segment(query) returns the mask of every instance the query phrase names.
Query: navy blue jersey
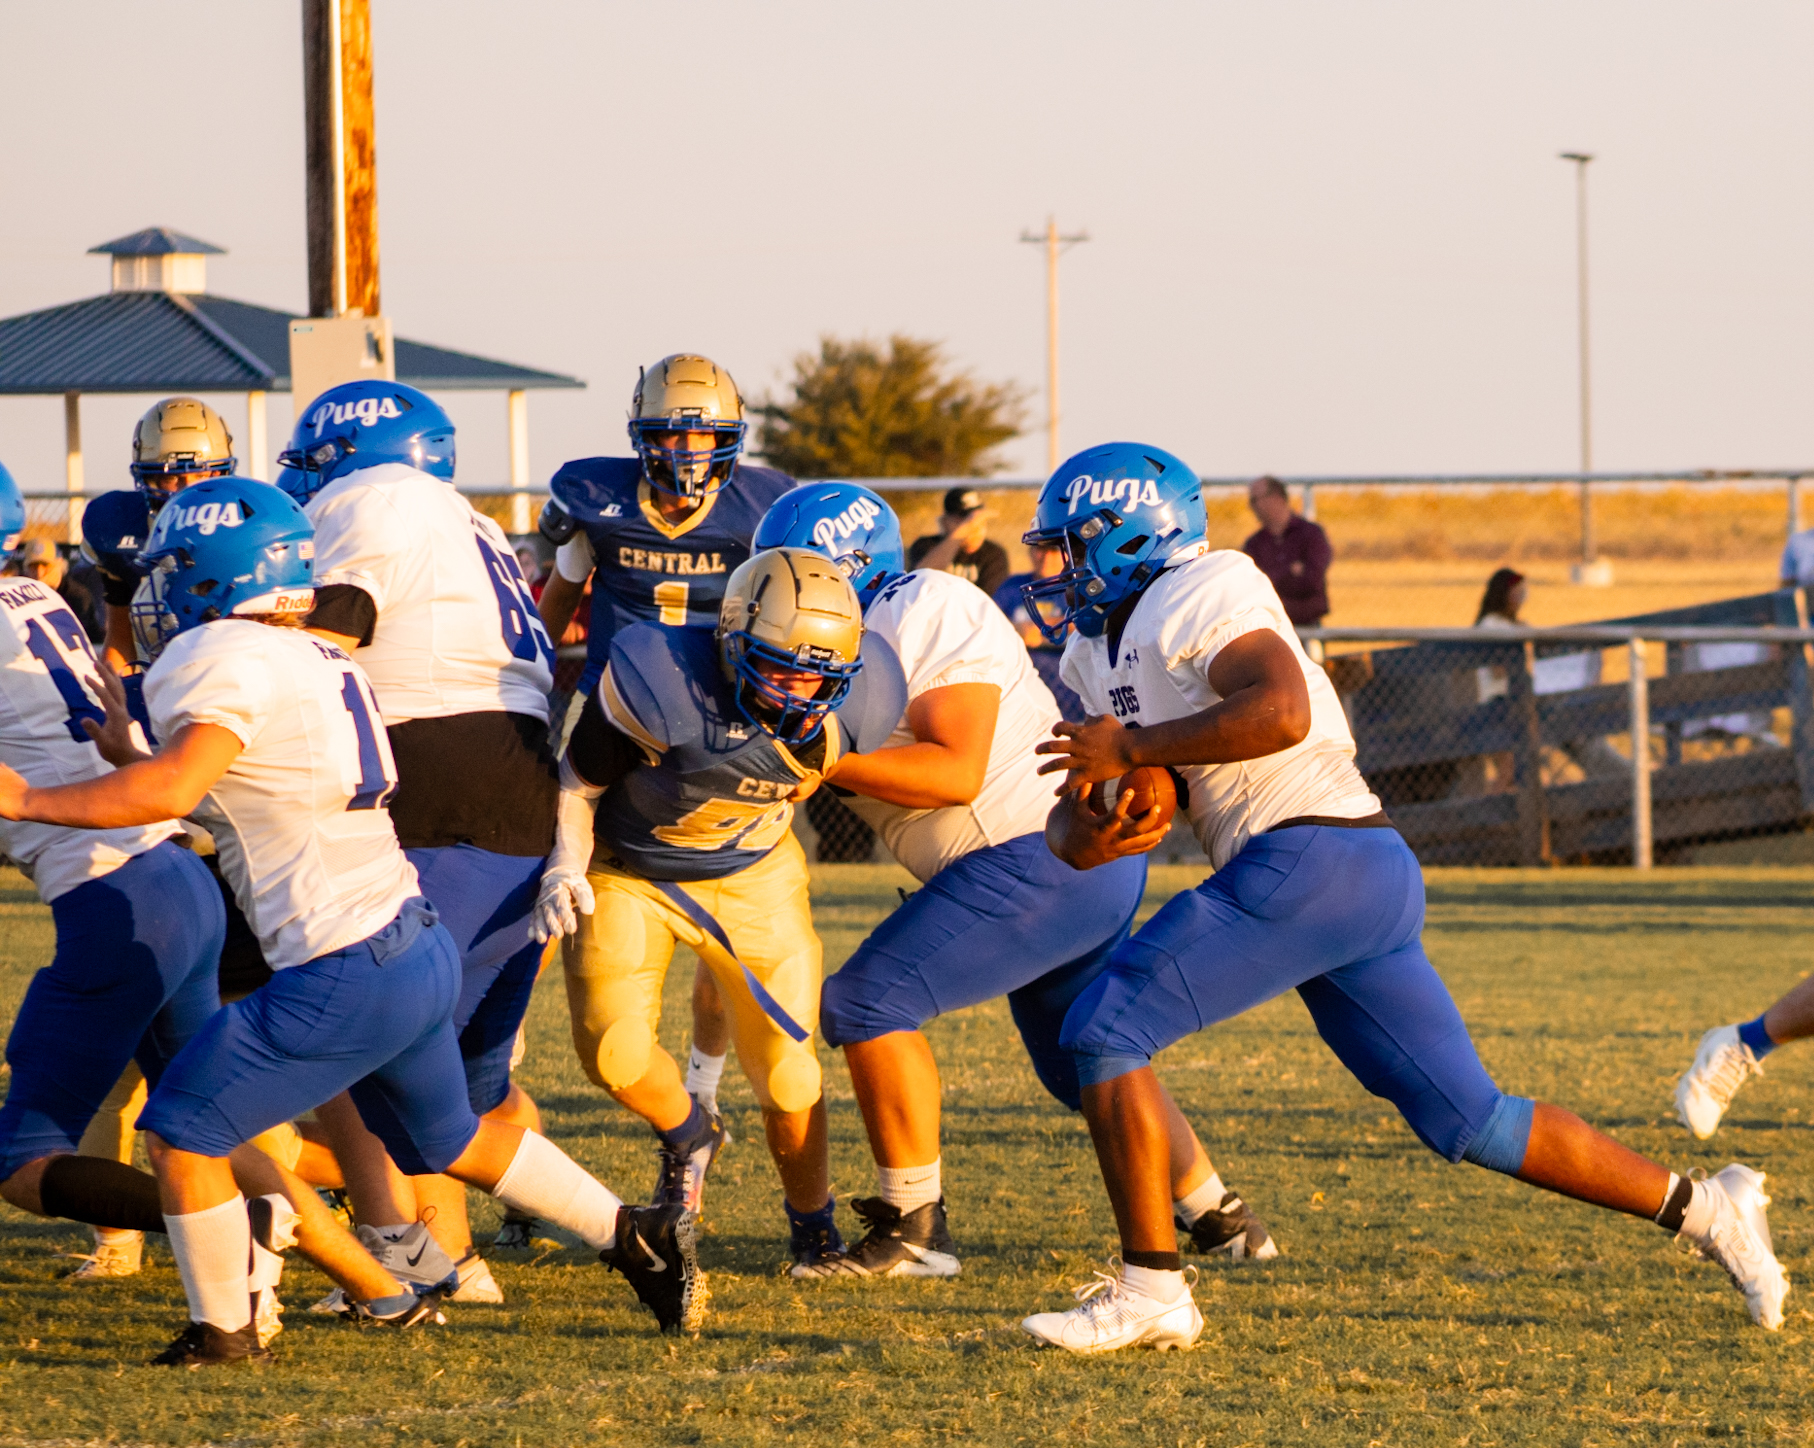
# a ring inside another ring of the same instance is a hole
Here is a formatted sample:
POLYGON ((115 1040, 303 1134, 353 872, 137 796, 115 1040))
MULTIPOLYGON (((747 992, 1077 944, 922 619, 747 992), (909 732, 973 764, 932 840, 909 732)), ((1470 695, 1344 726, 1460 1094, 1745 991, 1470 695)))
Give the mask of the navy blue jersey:
POLYGON ((748 559, 756 526, 773 502, 796 485, 794 479, 774 469, 738 463, 727 482, 681 523, 669 524, 655 509, 639 458, 584 458, 565 463, 552 480, 551 492, 585 532, 595 559, 587 664, 577 687, 582 696, 597 684, 616 633, 633 623, 715 627, 729 573, 748 559))
POLYGON ((793 750, 748 723, 736 706, 734 686, 724 677, 717 641, 710 630, 640 623, 622 630, 612 642, 598 698, 610 723, 642 747, 646 761, 609 788, 598 803, 595 828, 598 841, 629 869, 651 880, 686 881, 723 878, 759 861, 780 841, 792 822, 790 796, 800 783, 846 753, 872 751, 887 742, 906 707, 906 684, 899 661, 888 644, 872 633, 863 640, 861 669, 843 703, 828 716, 822 738, 793 750))

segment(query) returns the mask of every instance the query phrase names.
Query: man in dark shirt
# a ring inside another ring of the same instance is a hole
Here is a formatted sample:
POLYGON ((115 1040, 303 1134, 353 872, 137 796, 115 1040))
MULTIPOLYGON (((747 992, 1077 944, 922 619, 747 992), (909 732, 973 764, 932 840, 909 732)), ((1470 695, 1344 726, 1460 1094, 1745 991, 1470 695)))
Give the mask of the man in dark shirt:
POLYGON ((926 535, 915 540, 908 553, 909 568, 946 571, 972 582, 992 597, 1008 577, 1010 564, 1006 550, 985 536, 989 514, 985 511, 982 498, 975 489, 958 487, 946 491, 938 535, 926 535))
POLYGON ((1316 626, 1329 611, 1326 583, 1327 571, 1334 555, 1323 528, 1292 511, 1286 487, 1277 479, 1266 475, 1256 480, 1249 488, 1249 506, 1263 526, 1245 541, 1243 549, 1272 582, 1291 621, 1298 626, 1316 626))

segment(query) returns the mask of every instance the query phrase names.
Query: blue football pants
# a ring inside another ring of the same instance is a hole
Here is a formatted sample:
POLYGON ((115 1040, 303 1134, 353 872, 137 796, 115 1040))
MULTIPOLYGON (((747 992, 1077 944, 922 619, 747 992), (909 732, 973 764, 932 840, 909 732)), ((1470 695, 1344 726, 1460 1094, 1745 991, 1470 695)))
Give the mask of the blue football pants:
POLYGON ((463 981, 453 1017, 473 1111, 481 1115, 500 1105, 508 1095, 513 1047, 538 977, 543 948, 529 933, 544 866, 543 858, 503 855, 468 845, 409 849, 405 853, 418 872, 422 893, 431 901, 460 953, 463 981))
POLYGON ((1062 1043, 1077 1053, 1082 1082, 1097 1084, 1145 1065, 1165 1046, 1296 988, 1323 1039, 1367 1090, 1395 1104, 1421 1141, 1452 1162, 1461 1159, 1501 1102, 1501 1094, 1481 1063, 1460 1014, 1421 945, 1425 893, 1418 863, 1396 830, 1301 826, 1255 836, 1235 858, 1192 891, 1179 894, 1116 952, 1108 967, 1075 1002, 1063 1026, 1062 1043))
POLYGON ((452 1013, 462 985, 458 951, 426 900, 416 896, 385 929, 352 946, 276 972, 269 983, 218 1012, 169 1065, 140 1118, 140 1126, 182 1150, 219 1158, 264 1131, 349 1090, 363 1120, 404 1172, 415 1175, 439 1173, 460 1156, 478 1131, 478 1118, 470 1104, 452 1013))
POLYGON ((30 982, 5 1049, 11 1075, 0 1117, 0 1181, 39 1157, 76 1151, 83 1133, 130 1060, 137 1060, 148 1082, 157 1083, 171 1060, 220 1008, 216 975, 225 926, 224 907, 212 875, 194 853, 166 841, 62 895, 50 905, 57 936, 54 958, 30 982))
POLYGON ((938 1015, 1005 995, 1035 1071, 1050 1094, 1074 1110, 1080 1105, 1080 1086, 1072 1053, 1059 1045, 1059 1034, 1071 1004, 1106 967, 1116 947, 1126 939, 1145 887, 1146 859, 1137 855, 1082 873, 1054 857, 1039 832, 967 853, 938 872, 884 921, 822 987, 820 1025, 826 1041, 836 1047, 918 1027, 938 1015))

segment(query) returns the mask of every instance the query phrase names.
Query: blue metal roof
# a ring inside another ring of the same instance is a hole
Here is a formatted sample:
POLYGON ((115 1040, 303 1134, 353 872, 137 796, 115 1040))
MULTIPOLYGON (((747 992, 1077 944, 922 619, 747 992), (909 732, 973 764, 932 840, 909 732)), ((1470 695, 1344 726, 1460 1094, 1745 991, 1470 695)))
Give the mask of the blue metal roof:
MULTIPOLYGON (((288 326, 295 313, 204 294, 186 295, 161 292, 119 292, 0 320, 0 394, 111 393, 288 390, 288 326)), ((397 379, 426 390, 518 390, 585 387, 579 379, 397 338, 397 379)))
POLYGON ((89 249, 89 254, 106 254, 116 256, 149 256, 173 254, 225 254, 224 249, 163 227, 150 227, 130 235, 89 249))

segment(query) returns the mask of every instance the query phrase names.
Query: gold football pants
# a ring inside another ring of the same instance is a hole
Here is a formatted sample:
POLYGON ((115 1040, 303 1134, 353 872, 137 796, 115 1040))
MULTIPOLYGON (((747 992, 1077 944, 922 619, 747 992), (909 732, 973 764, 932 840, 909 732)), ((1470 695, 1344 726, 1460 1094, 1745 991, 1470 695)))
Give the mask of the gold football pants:
POLYGON ((756 864, 723 879, 662 886, 594 857, 587 877, 596 895, 594 913, 580 915, 578 931, 563 942, 563 957, 575 1048, 590 1079, 608 1089, 629 1087, 646 1074, 656 1041, 666 974, 677 942, 690 946, 711 971, 730 1017, 732 1040, 738 1059, 763 1109, 791 1113, 810 1108, 821 1094, 820 1068, 811 1038, 818 1021, 823 948, 811 921, 806 862, 798 839, 790 832, 756 864), (691 910, 667 892, 682 891, 691 910))

